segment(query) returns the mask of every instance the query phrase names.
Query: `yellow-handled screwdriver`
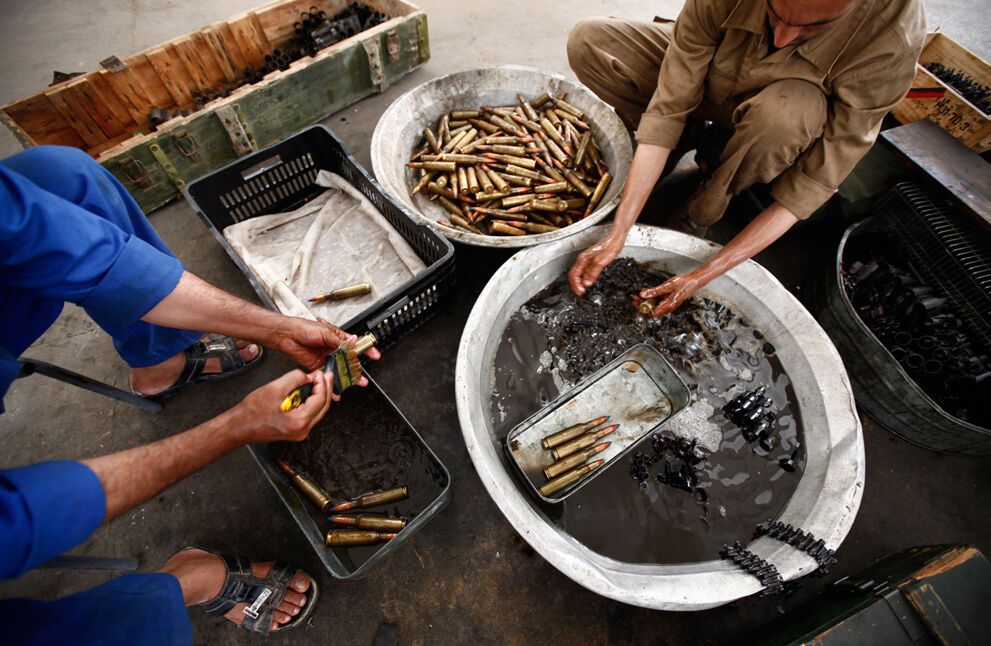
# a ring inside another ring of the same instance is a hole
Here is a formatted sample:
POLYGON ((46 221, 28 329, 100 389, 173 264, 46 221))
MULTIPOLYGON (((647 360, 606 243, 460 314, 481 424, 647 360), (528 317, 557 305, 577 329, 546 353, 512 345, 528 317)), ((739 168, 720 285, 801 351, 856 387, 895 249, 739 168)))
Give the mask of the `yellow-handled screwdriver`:
MULTIPOLYGON (((333 385, 333 393, 339 395, 348 388, 355 385, 363 376, 360 358, 362 354, 377 344, 377 338, 371 333, 367 333, 358 339, 354 345, 343 344, 332 354, 328 355, 324 370, 332 372, 334 376, 333 385)), ((283 401, 280 406, 281 412, 288 412, 302 405, 312 393, 313 387, 312 383, 307 383, 291 392, 283 401)))

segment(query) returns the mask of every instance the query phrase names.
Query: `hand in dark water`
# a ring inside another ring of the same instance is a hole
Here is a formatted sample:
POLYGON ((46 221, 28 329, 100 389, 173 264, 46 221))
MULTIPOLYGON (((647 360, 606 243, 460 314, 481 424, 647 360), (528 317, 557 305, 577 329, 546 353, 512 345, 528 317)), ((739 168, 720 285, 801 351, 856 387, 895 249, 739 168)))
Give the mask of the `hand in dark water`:
POLYGON ((674 311, 686 301, 702 286, 701 282, 690 274, 685 274, 672 277, 658 286, 641 290, 640 297, 645 299, 650 298, 657 298, 657 303, 650 315, 653 318, 668 314, 674 311))

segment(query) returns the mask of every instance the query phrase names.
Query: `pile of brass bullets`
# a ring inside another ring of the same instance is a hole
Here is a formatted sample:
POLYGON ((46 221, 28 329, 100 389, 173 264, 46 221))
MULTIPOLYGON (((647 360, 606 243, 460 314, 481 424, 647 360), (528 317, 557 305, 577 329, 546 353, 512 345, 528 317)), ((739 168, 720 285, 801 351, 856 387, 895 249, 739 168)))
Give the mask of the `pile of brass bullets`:
POLYGON ((341 513, 386 504, 408 498, 408 488, 404 485, 378 491, 366 493, 336 504, 332 501, 330 497, 318 484, 283 461, 278 460, 277 464, 299 492, 316 505, 322 514, 329 515, 329 520, 332 524, 346 526, 354 529, 331 529, 324 538, 327 546, 355 546, 375 544, 393 539, 408 524, 405 519, 365 513, 350 515, 341 513))
POLYGON ((589 462, 591 458, 608 448, 610 442, 597 442, 602 438, 616 430, 619 425, 614 424, 595 430, 609 419, 609 415, 571 426, 547 436, 542 441, 543 448, 549 450, 555 462, 543 470, 547 481, 539 489, 540 493, 546 497, 574 484, 587 474, 600 467, 604 461, 600 459, 589 462))
POLYGON ((407 165, 418 172, 411 193, 425 192, 448 212, 448 221, 439 224, 482 235, 519 236, 552 232, 573 224, 591 214, 601 201, 612 179, 583 112, 565 101, 566 94, 559 98, 546 93, 531 101, 518 94, 518 106, 483 106, 479 109, 457 109, 441 116, 435 128, 424 128, 422 142, 407 165))

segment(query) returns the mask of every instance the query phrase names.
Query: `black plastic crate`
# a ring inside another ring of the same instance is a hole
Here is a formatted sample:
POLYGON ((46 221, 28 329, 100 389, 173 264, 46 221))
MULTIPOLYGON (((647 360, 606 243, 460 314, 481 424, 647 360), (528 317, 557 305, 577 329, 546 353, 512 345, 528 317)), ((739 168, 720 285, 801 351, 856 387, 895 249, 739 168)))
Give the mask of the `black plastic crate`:
POLYGON ((333 403, 328 416, 313 428, 307 440, 300 443, 280 442, 267 445, 252 445, 250 449, 257 462, 326 568, 333 576, 343 579, 361 578, 420 529, 449 502, 451 495, 451 478, 447 469, 393 403, 370 377, 368 387, 349 389, 340 402, 333 403), (345 526, 331 525, 314 504, 297 491, 275 463, 275 459, 282 459, 315 481, 337 502, 366 492, 406 484, 410 490, 407 500, 355 512, 360 513, 386 513, 407 518, 409 524, 391 541, 368 546, 330 548, 325 545, 324 537, 329 528, 350 529, 345 526))
POLYGON ((426 270, 390 293, 349 321, 333 323, 353 334, 374 333, 381 348, 386 347, 420 325, 433 314, 443 297, 451 291, 455 282, 454 249, 450 242, 427 226, 419 223, 399 204, 387 196, 370 174, 352 157, 343 143, 326 126, 316 125, 301 131, 285 140, 221 168, 189 184, 184 192, 186 198, 236 265, 246 276, 265 305, 271 309, 276 309, 272 301, 236 252, 223 237, 222 230, 229 225, 262 215, 294 210, 327 189, 314 184, 319 170, 327 170, 342 176, 371 202, 412 247, 427 266, 426 270))

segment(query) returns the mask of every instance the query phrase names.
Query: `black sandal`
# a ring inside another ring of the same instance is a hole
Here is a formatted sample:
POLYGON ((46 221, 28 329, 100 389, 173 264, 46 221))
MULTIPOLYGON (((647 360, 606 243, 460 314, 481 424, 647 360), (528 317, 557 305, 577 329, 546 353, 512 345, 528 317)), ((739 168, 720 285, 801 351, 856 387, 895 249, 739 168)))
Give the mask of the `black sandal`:
POLYGON ((227 576, 219 594, 213 600, 197 605, 210 615, 223 617, 239 603, 247 604, 243 610, 246 619, 238 626, 250 631, 267 634, 297 627, 307 620, 316 604, 318 589, 316 581, 310 576, 310 585, 305 593, 306 601, 300 612, 287 623, 273 630, 271 626, 273 613, 282 602, 291 580, 303 570, 275 562, 266 578, 257 578, 252 573, 251 562, 241 556, 212 551, 202 547, 190 546, 183 550, 196 549, 215 555, 222 559, 227 570, 227 576))
POLYGON ((201 382, 225 380, 239 375, 256 366, 264 355, 264 348, 258 344, 259 353, 255 358, 247 362, 241 356, 235 340, 227 336, 216 334, 210 334, 185 350, 185 364, 176 382, 164 391, 150 395, 145 395, 136 391, 131 387, 132 392, 149 400, 160 401, 171 397, 187 386, 201 382), (220 360, 220 372, 204 374, 203 371, 208 360, 214 357, 220 360))

